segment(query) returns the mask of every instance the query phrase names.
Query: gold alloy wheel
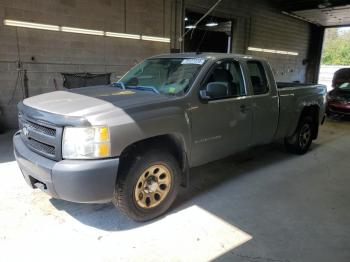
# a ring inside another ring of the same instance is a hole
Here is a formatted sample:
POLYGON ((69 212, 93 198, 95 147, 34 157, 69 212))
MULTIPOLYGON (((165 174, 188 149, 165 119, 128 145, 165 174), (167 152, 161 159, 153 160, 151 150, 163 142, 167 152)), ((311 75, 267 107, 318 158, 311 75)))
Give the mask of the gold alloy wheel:
POLYGON ((150 167, 145 170, 139 178, 135 186, 134 193, 134 197, 138 206, 142 208, 149 209, 158 206, 167 196, 170 190, 172 182, 172 174, 166 166, 159 164, 150 167))

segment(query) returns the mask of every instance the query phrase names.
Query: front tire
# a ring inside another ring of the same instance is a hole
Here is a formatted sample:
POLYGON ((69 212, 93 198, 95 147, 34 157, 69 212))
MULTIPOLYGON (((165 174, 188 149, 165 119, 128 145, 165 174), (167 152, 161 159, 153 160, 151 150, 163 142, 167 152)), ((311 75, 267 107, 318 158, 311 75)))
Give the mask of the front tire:
POLYGON ((307 152, 311 145, 314 132, 314 128, 315 128, 313 119, 309 116, 304 116, 300 121, 297 129, 295 133, 292 137, 285 138, 285 145, 288 151, 289 151, 296 154, 304 154, 307 152))
POLYGON ((114 199, 114 204, 120 208, 127 216, 137 221, 143 222, 158 217, 168 210, 175 199, 179 189, 180 184, 181 172, 178 163, 173 155, 167 152, 160 150, 153 150, 140 154, 136 154, 131 161, 120 170, 118 177, 114 199))

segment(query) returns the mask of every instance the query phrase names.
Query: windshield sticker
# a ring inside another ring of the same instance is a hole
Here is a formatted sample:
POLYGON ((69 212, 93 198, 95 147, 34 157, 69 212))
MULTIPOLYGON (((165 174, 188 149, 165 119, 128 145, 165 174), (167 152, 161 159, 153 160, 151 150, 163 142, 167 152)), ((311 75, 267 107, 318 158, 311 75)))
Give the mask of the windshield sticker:
POLYGON ((186 64, 203 65, 205 61, 205 59, 201 58, 193 58, 189 59, 184 59, 181 64, 184 64, 182 65, 186 64))
POLYGON ((168 90, 169 93, 175 93, 176 92, 176 88, 174 87, 170 87, 168 90))

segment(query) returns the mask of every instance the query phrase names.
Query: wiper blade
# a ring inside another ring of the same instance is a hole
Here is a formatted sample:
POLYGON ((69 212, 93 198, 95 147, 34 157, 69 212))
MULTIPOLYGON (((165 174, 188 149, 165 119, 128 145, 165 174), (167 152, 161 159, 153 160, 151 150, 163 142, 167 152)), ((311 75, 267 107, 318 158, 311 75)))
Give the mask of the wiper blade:
POLYGON ((160 93, 156 88, 149 86, 125 86, 126 89, 132 89, 136 90, 149 91, 156 93, 156 94, 160 94, 160 93))
POLYGON ((126 89, 125 84, 123 82, 119 81, 117 82, 112 83, 113 88, 114 87, 118 87, 122 89, 126 89))
POLYGON ((130 89, 146 91, 150 91, 159 94, 161 93, 155 88, 150 86, 126 86, 122 81, 118 81, 118 82, 111 83, 113 87, 118 87, 124 90, 126 89, 130 89))

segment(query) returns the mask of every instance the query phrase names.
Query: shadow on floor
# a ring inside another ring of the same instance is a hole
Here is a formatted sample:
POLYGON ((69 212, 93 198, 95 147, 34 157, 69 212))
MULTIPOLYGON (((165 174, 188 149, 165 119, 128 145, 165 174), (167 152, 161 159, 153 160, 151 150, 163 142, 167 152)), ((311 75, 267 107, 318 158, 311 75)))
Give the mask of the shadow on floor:
MULTIPOLYGON (((350 257, 348 236, 350 235, 349 220, 350 185, 349 166, 347 154, 350 150, 350 126, 348 121, 328 120, 320 130, 320 137, 312 146, 311 151, 301 157, 287 153, 281 143, 256 148, 191 170, 190 187, 182 189, 172 208, 163 216, 147 223, 136 223, 125 216, 111 204, 78 204, 54 199, 50 200, 53 206, 65 212, 83 225, 106 231, 112 234, 149 225, 150 235, 157 234, 158 225, 172 226, 175 220, 180 219, 180 226, 186 230, 189 226, 186 219, 182 220, 183 215, 169 217, 181 211, 192 211, 188 207, 202 209, 203 213, 216 217, 220 221, 244 232, 251 236, 251 240, 233 248, 214 260, 223 261, 341 261, 348 262, 350 257)), ((211 224, 201 224, 201 217, 193 217, 192 223, 198 223, 204 233, 211 224)), ((179 235, 173 236, 174 242, 183 236, 179 235)))
MULTIPOLYGON (((281 162, 296 157, 286 152, 282 144, 274 144, 253 149, 234 156, 229 157, 191 170, 190 187, 181 189, 178 197, 171 209, 163 217, 179 211, 192 205, 200 204, 203 209, 207 208, 201 203, 197 203, 197 197, 217 187, 224 183, 231 182, 235 180, 239 180, 241 176, 248 176, 253 171, 263 167, 274 164, 276 162, 281 162)), ((138 223, 133 221, 121 213, 112 203, 102 204, 78 204, 56 199, 50 199, 51 203, 59 210, 63 210, 79 221, 87 225, 108 231, 117 231, 126 230, 146 225, 157 222, 161 217, 146 223, 138 223)), ((313 145, 315 149, 318 145, 313 145)))

